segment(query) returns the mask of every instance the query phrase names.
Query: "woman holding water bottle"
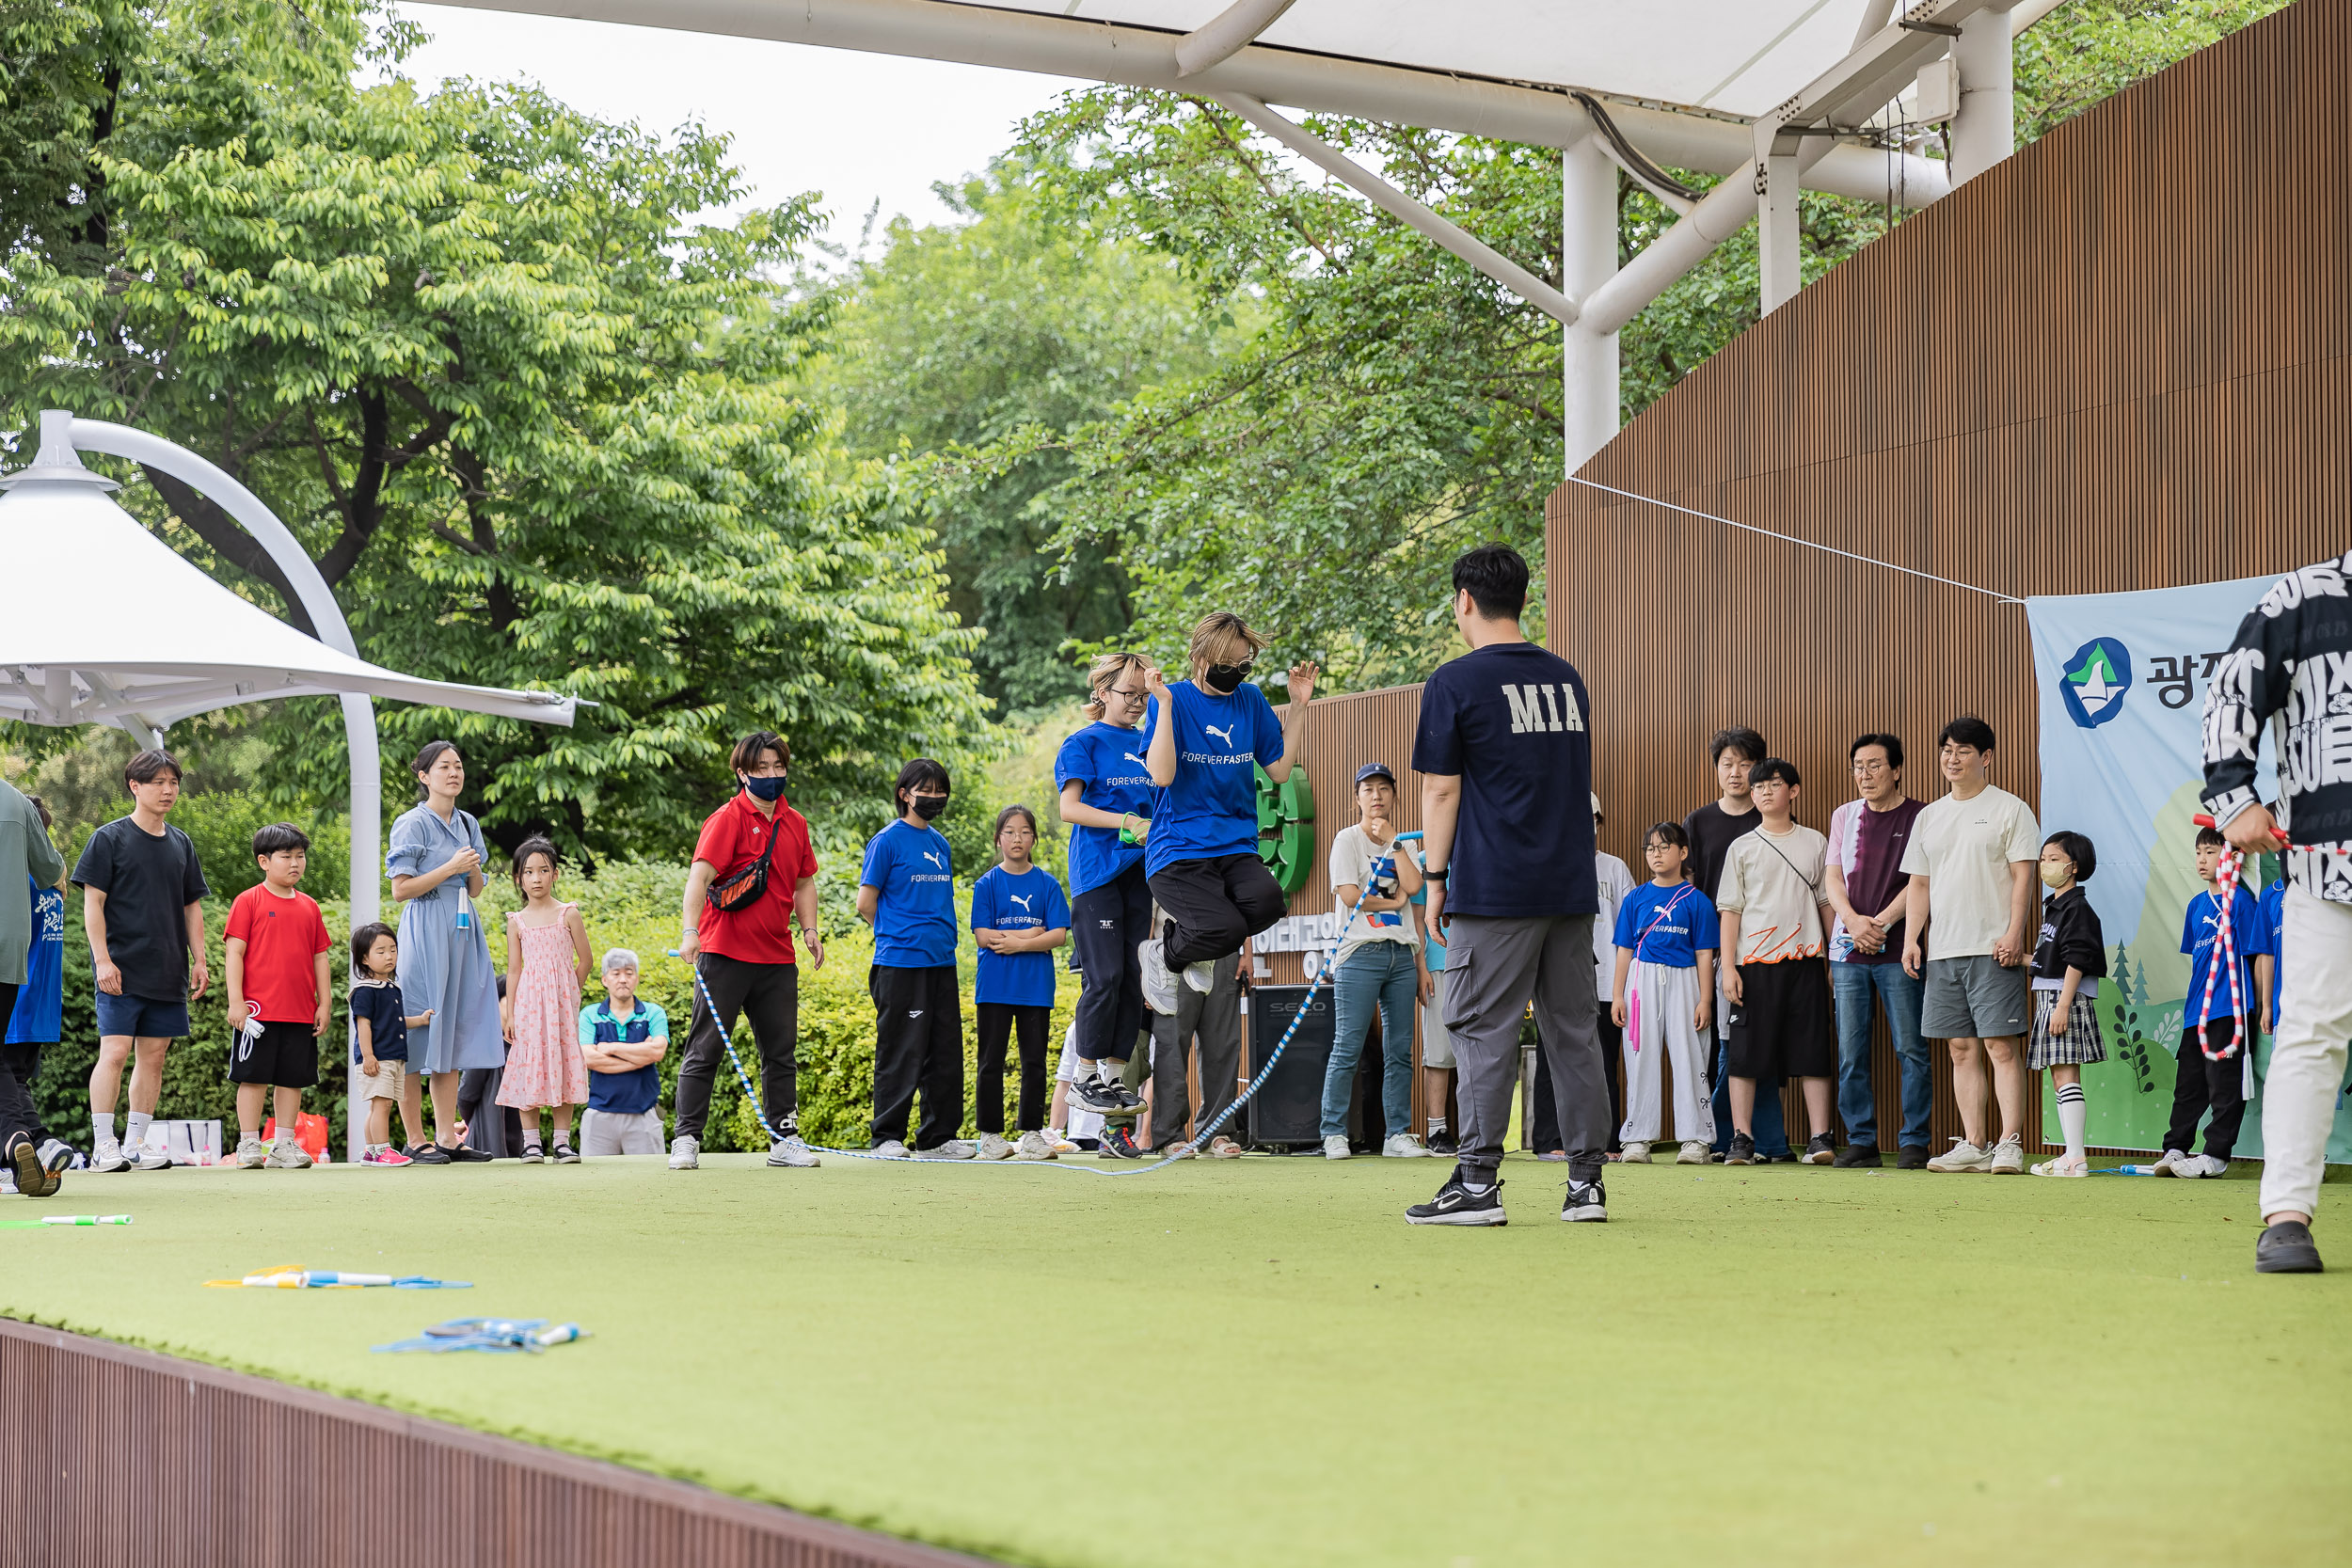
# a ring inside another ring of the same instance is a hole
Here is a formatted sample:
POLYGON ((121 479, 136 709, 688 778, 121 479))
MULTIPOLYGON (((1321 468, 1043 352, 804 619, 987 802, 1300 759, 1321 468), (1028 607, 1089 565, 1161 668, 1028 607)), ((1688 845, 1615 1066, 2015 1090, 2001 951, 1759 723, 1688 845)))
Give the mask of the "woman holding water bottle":
POLYGON ((424 799, 393 823, 386 861, 394 896, 400 903, 398 980, 403 999, 415 1012, 430 1011, 431 1022, 409 1030, 410 1059, 428 1081, 434 1106, 434 1143, 407 1151, 421 1164, 479 1163, 492 1156, 457 1141, 456 1096, 463 1069, 500 1067, 505 1060, 496 977, 473 899, 484 889, 486 846, 477 820, 455 805, 465 784, 464 760, 452 742, 436 739, 424 746, 412 765, 424 799))

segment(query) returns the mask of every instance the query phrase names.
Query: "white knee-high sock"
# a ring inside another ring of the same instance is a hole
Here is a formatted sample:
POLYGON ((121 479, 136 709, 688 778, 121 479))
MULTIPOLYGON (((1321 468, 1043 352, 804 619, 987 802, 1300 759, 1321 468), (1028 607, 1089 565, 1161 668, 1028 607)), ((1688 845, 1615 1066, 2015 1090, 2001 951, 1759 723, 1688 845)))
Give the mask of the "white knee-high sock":
POLYGON ((2085 1092, 2079 1084, 2059 1085, 2056 1091, 2057 1104, 2069 1159, 2084 1158, 2084 1142, 2087 1120, 2087 1101, 2085 1092))

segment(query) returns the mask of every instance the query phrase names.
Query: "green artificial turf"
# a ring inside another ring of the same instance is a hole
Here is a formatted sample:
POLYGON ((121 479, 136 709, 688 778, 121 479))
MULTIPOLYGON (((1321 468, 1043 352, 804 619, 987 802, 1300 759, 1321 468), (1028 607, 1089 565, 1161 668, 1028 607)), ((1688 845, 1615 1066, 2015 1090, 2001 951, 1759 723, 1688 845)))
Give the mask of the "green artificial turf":
POLYGON ((1447 1568, 1621 1560, 2133 1563, 2341 1562, 2352 1556, 2344 1476, 2352 1358, 2352 1281, 2254 1275, 2252 1184, 2106 1178, 2075 1182, 1796 1168, 1613 1167, 1609 1226, 1559 1224, 1560 1167, 1511 1158, 1507 1229, 1408 1228, 1400 1210, 1436 1186, 1441 1162, 1247 1159, 1106 1180, 1041 1167, 911 1167, 832 1159, 821 1171, 768 1170, 743 1156, 675 1176, 657 1163, 75 1177, 53 1203, 6 1202, 5 1213, 130 1211, 134 1228, 0 1231, 0 1310, 550 1444, 973 1552, 1040 1564, 1410 1564, 1447 1568), (368 1349, 453 1315, 577 1319, 596 1338, 537 1356, 376 1356, 368 1349), (471 1277, 469 1292, 207 1291, 203 1279, 278 1264, 471 1277))

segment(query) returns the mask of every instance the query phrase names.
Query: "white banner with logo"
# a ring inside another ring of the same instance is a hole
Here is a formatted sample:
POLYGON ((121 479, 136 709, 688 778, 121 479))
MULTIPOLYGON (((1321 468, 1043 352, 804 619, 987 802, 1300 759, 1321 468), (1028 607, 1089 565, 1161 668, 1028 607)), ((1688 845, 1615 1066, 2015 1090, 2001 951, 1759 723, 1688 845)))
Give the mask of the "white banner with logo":
MULTIPOLYGON (((2064 829, 2088 835, 2097 850, 2097 871, 2086 886, 2107 945, 2109 975, 2098 987, 2097 1012, 2109 1060, 2084 1069, 2091 1145, 2157 1149, 2168 1124, 2189 976, 2189 959, 2179 951, 2187 905, 2203 888, 2195 868, 2193 816, 2201 812, 2201 712, 2205 689, 2244 616, 2275 579, 2263 578, 2133 593, 2028 599, 2027 611, 2039 692, 2041 816, 2044 835, 2064 829)), ((2243 1158, 2261 1154, 2259 1094, 2234 1149, 2243 1158)), ((2352 1124, 2341 1109, 2328 1157, 2341 1161, 2352 1148, 2352 1124)), ((2274 760, 2265 755, 2260 783, 2265 798, 2276 797, 2274 760)), ((2266 859, 2248 883, 2276 873, 2275 859, 2266 859)), ((2044 1126, 2058 1125, 2045 1087, 2044 1126)), ((2256 1055, 2258 1080, 2266 1063, 2267 1040, 2256 1055)))

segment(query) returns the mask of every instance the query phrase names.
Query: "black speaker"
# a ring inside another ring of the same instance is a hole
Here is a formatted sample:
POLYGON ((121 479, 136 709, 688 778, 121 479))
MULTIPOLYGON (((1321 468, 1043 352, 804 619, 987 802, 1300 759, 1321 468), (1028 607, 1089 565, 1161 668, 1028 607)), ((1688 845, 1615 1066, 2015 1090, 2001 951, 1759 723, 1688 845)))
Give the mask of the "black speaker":
POLYGON ((1253 1145, 1319 1143, 1322 1089, 1334 1040, 1333 997, 1328 984, 1315 990, 1310 1004, 1308 986, 1255 986, 1248 991, 1248 1070, 1252 1077, 1271 1055, 1305 1003, 1307 1011, 1276 1068, 1248 1105, 1248 1138, 1253 1145))

